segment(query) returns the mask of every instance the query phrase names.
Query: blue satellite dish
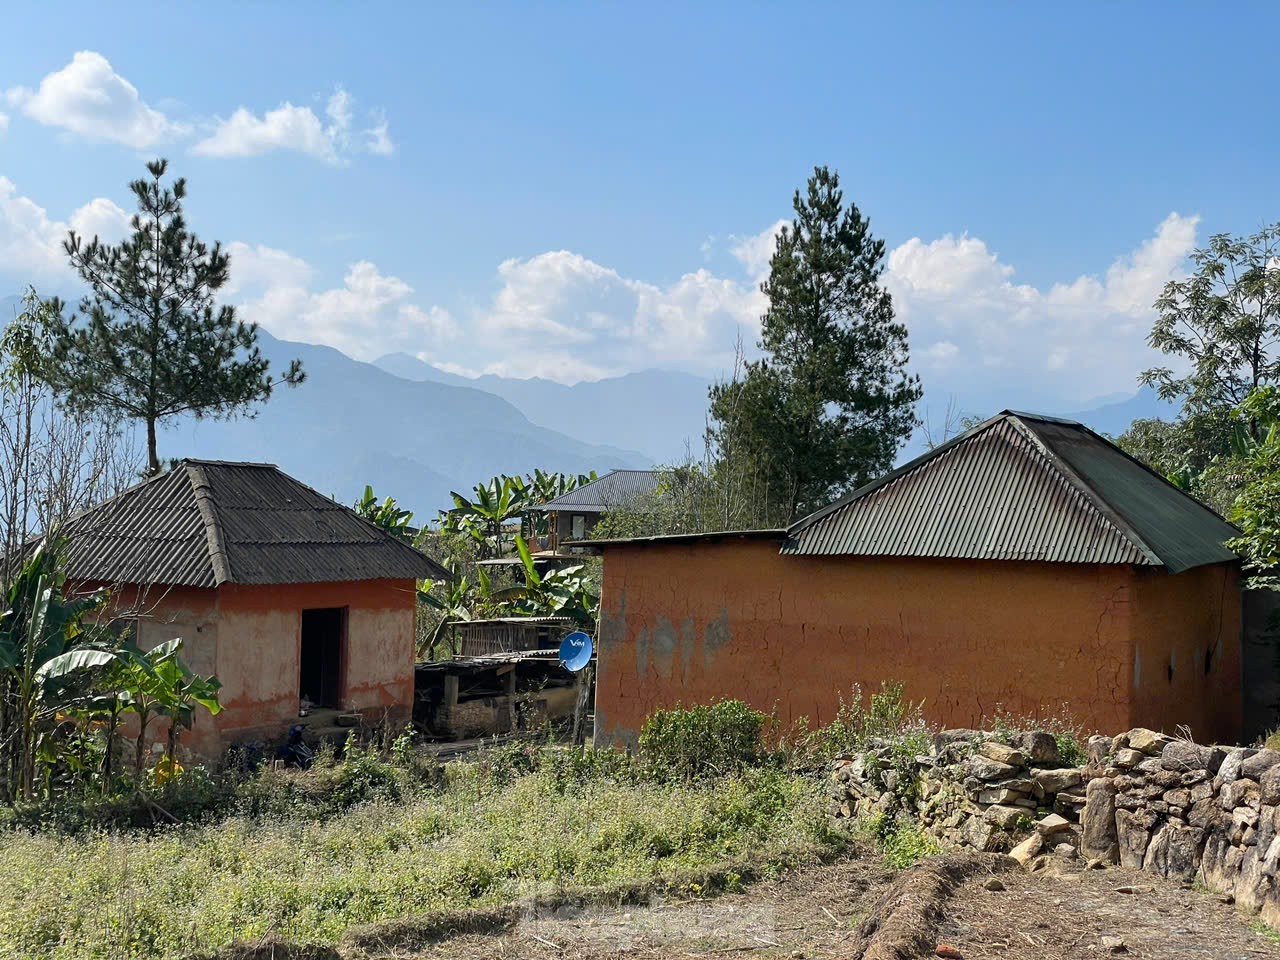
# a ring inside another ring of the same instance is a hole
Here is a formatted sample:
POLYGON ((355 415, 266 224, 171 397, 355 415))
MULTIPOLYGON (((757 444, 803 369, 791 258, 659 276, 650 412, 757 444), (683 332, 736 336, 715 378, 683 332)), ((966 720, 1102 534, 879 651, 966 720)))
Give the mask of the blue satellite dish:
POLYGON ((559 658, 565 668, 572 672, 577 672, 587 666, 590 661, 593 651, 593 644, 590 636, 584 632, 576 631, 564 637, 559 649, 559 658))

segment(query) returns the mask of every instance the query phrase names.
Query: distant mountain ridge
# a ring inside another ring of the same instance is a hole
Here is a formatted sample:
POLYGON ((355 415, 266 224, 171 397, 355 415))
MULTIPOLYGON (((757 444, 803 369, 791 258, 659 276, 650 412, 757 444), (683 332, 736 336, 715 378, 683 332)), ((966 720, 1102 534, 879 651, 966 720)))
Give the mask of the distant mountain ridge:
POLYGON ((519 409, 501 398, 482 390, 401 378, 328 347, 278 340, 260 329, 260 347, 275 369, 282 369, 294 358, 301 359, 308 378, 297 388, 279 387, 253 417, 220 422, 186 418, 161 430, 161 456, 272 462, 323 493, 351 503, 369 483, 379 496, 391 495, 425 519, 450 504, 450 490, 468 491, 476 483, 499 473, 526 473, 535 467, 576 472, 650 466, 650 460, 636 451, 585 442, 531 422, 519 409))
POLYGON ((449 373, 405 353, 392 353, 373 361, 380 368, 405 379, 443 383, 487 391, 508 400, 536 423, 592 443, 618 444, 637 449, 656 462, 669 463, 684 460, 687 451, 701 456, 710 382, 704 378, 677 371, 651 369, 610 378, 567 385, 541 378, 523 379, 485 375, 472 379, 449 373))
MULTIPOLYGON (((295 358, 303 360, 308 380, 298 388, 279 388, 254 417, 221 422, 186 419, 161 428, 161 456, 271 462, 324 493, 351 503, 369 483, 380 496, 391 495, 424 518, 449 505, 450 490, 463 491, 497 473, 527 473, 535 467, 576 472, 646 467, 683 461, 688 451, 700 456, 708 401, 708 380, 688 373, 655 369, 570 386, 544 379, 515 379, 488 375, 472 379, 445 372, 407 354, 388 354, 371 363, 360 362, 330 347, 279 340, 260 329, 261 350, 277 370, 295 358)), ((1178 409, 1146 386, 1131 396, 1108 397, 1089 410, 1063 414, 1109 436, 1121 434, 1135 418, 1175 417, 1178 409)), ((0 297, 0 328, 21 306, 20 296, 0 297)), ((899 459, 907 459, 924 449, 921 437, 914 437, 899 459)))

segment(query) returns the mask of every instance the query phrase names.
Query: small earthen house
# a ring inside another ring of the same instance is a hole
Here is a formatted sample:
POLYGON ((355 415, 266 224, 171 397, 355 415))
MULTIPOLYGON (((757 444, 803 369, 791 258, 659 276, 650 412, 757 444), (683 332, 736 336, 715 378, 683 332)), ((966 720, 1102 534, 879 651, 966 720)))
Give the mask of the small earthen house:
POLYGON ((416 579, 447 576, 438 564, 398 539, 270 465, 187 460, 74 518, 65 527, 68 580, 79 587, 110 586, 116 616, 132 621, 139 645, 147 649, 178 636, 184 640, 181 656, 197 673, 219 677, 223 710, 216 718, 202 712, 182 744, 201 756, 214 757, 233 742, 281 737, 307 704, 310 723, 321 723, 336 712, 358 712, 373 720, 404 724, 412 714, 414 687, 416 579))
POLYGON ((1078 422, 1006 411, 785 530, 598 542, 604 554, 596 712, 598 742, 631 742, 653 709, 736 696, 788 723, 801 718, 827 723, 855 682, 867 693, 898 680, 931 720, 953 727, 975 726, 1002 710, 1020 717, 1069 711, 1090 728, 1111 732, 1142 726, 1173 732, 1184 724, 1200 739, 1235 742, 1241 727, 1241 595, 1238 557, 1223 543, 1238 532, 1212 512, 1078 422))

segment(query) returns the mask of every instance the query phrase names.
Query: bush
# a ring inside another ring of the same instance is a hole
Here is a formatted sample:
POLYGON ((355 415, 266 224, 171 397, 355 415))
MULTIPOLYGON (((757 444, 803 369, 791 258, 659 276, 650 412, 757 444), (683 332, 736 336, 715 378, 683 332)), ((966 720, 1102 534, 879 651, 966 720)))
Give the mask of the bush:
POLYGON ((904 820, 894 822, 893 827, 881 840, 884 858, 888 866, 895 869, 904 869, 913 865, 926 857, 940 853, 940 847, 936 839, 924 832, 917 823, 904 820))
POLYGON ((691 779, 709 774, 722 775, 759 762, 763 757, 762 734, 768 717, 739 700, 723 700, 716 703, 685 708, 678 704, 673 710, 657 710, 645 721, 639 736, 639 753, 646 775, 656 779, 691 779))
POLYGON ((897 752, 912 756, 927 751, 930 731, 923 717, 922 704, 905 700, 903 683, 884 682, 879 691, 871 695, 866 705, 860 685, 854 683, 848 697, 841 696, 836 715, 831 723, 816 729, 810 729, 807 720, 801 720, 791 745, 796 764, 807 769, 825 770, 837 756, 860 753, 873 744, 890 746, 897 752))

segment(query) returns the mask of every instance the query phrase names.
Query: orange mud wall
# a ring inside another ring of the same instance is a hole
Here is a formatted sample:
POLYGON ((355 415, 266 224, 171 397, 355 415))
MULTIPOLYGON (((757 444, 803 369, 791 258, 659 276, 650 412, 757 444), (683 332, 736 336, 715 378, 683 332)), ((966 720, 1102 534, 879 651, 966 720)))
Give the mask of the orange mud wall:
POLYGON ((1068 711, 1088 728, 1112 733, 1143 724, 1170 730, 1187 723, 1200 739, 1234 741, 1240 726, 1240 597, 1233 567, 1220 566, 1176 576, 1124 566, 896 558, 779 556, 777 541, 724 540, 686 544, 613 545, 605 548, 596 711, 598 742, 632 743, 646 716, 657 708, 737 697, 789 724, 805 717, 816 724, 829 722, 855 682, 869 695, 884 681, 900 681, 932 722, 951 727, 978 726, 1001 709, 1015 716, 1046 716, 1068 711), (1199 650, 1199 671, 1175 669, 1173 684, 1162 672, 1162 658, 1190 656, 1199 650), (1203 649, 1218 650, 1204 673, 1203 649))
MULTIPOLYGON (((342 658, 341 700, 343 709, 363 713, 369 721, 402 724, 411 717, 414 689, 416 584, 411 580, 367 581, 263 586, 225 585, 218 589, 162 588, 116 591, 116 610, 137 613, 137 640, 145 649, 178 636, 184 638, 182 657, 195 672, 220 678, 222 711, 216 718, 198 710, 193 730, 183 737, 182 744, 195 753, 214 758, 234 742, 257 738, 278 740, 298 717, 302 610, 320 608, 347 607, 346 639, 342 658)), ((148 733, 163 741, 167 721, 154 719, 148 733)))

